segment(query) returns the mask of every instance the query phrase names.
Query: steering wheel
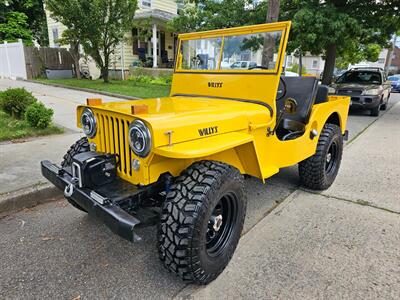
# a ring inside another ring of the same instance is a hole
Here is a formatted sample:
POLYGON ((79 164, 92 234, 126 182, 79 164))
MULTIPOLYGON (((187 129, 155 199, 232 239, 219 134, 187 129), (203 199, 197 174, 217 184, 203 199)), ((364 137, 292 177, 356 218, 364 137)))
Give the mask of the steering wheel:
POLYGON ((268 68, 260 65, 256 65, 258 66, 249 67, 248 70, 258 69, 269 70, 268 68))
POLYGON ((280 78, 280 82, 283 84, 279 84, 277 95, 278 95, 279 93, 282 95, 278 97, 277 96, 276 101, 278 101, 284 98, 287 92, 287 88, 285 80, 284 80, 281 75, 280 78), (280 92, 280 87, 281 89, 282 87, 282 91, 280 92))

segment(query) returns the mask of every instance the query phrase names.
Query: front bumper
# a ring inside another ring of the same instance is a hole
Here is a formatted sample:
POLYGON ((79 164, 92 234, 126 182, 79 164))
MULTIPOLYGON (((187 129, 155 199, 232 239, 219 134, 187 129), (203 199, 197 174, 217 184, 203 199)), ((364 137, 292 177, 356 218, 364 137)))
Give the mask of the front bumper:
MULTIPOLYGON (((351 96, 351 102, 350 106, 354 108, 370 109, 375 107, 380 104, 381 98, 382 97, 378 95, 376 96, 362 95, 358 95, 356 96, 351 96)), ((351 95, 346 95, 349 96, 351 95)))
POLYGON ((104 222, 106 226, 110 228, 114 233, 127 240, 132 242, 141 240, 141 237, 136 234, 134 229, 142 222, 121 208, 117 203, 125 198, 129 195, 139 194, 141 191, 131 184, 128 188, 119 178, 119 182, 104 185, 97 190, 93 190, 86 188, 81 188, 74 186, 73 179, 71 175, 63 169, 54 164, 49 161, 41 161, 41 167, 42 175, 60 189, 64 191, 64 196, 68 199, 74 202, 87 211, 90 215, 94 215, 104 222), (111 191, 112 195, 107 195, 106 191, 111 191), (127 194, 118 193, 119 191, 123 191, 127 194), (122 188, 123 184, 126 187, 122 188))

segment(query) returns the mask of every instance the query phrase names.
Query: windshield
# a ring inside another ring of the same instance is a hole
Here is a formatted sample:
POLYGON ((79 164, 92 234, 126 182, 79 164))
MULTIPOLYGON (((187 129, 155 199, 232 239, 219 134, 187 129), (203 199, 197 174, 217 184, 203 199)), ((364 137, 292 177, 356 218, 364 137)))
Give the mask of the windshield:
POLYGON ((190 40, 182 41, 181 46, 182 60, 181 69, 186 70, 217 70, 220 53, 222 42, 222 38, 212 38, 208 39, 204 39, 190 40))
POLYGON ((225 70, 235 71, 242 70, 276 70, 278 58, 282 37, 282 31, 274 31, 272 32, 266 32, 236 35, 221 37, 199 39, 183 40, 181 42, 180 57, 177 68, 179 70, 191 70, 195 71, 208 70, 214 71, 225 70))
POLYGON ((351 71, 343 74, 337 81, 337 83, 348 83, 369 84, 381 84, 381 81, 382 82, 380 73, 376 72, 366 71, 351 71))
POLYGON ((387 80, 394 82, 400 81, 400 77, 392 76, 391 76, 387 78, 389 79, 387 80))

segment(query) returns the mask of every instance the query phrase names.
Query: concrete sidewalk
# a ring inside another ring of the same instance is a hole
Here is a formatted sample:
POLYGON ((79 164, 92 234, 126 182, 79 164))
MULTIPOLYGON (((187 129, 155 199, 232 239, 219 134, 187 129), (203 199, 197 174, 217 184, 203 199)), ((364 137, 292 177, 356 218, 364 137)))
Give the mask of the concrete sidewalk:
POLYGON ((370 127, 348 147, 344 153, 342 168, 334 185, 322 194, 316 194, 305 191, 296 191, 280 206, 258 224, 241 239, 233 259, 223 274, 208 286, 200 289, 190 286, 179 294, 176 298, 185 298, 189 296, 195 299, 269 299, 273 298, 286 299, 319 299, 323 298, 348 299, 398 299, 400 295, 400 188, 398 184, 400 176, 400 104, 398 104, 370 127))

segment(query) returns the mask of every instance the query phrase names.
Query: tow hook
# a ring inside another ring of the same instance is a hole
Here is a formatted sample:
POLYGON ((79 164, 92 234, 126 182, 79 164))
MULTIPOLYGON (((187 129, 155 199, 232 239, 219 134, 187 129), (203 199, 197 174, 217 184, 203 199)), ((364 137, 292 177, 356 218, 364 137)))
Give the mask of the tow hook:
POLYGON ((75 186, 74 184, 79 180, 77 178, 73 178, 71 181, 71 183, 65 187, 64 191, 64 195, 66 198, 70 198, 73 195, 75 186))

